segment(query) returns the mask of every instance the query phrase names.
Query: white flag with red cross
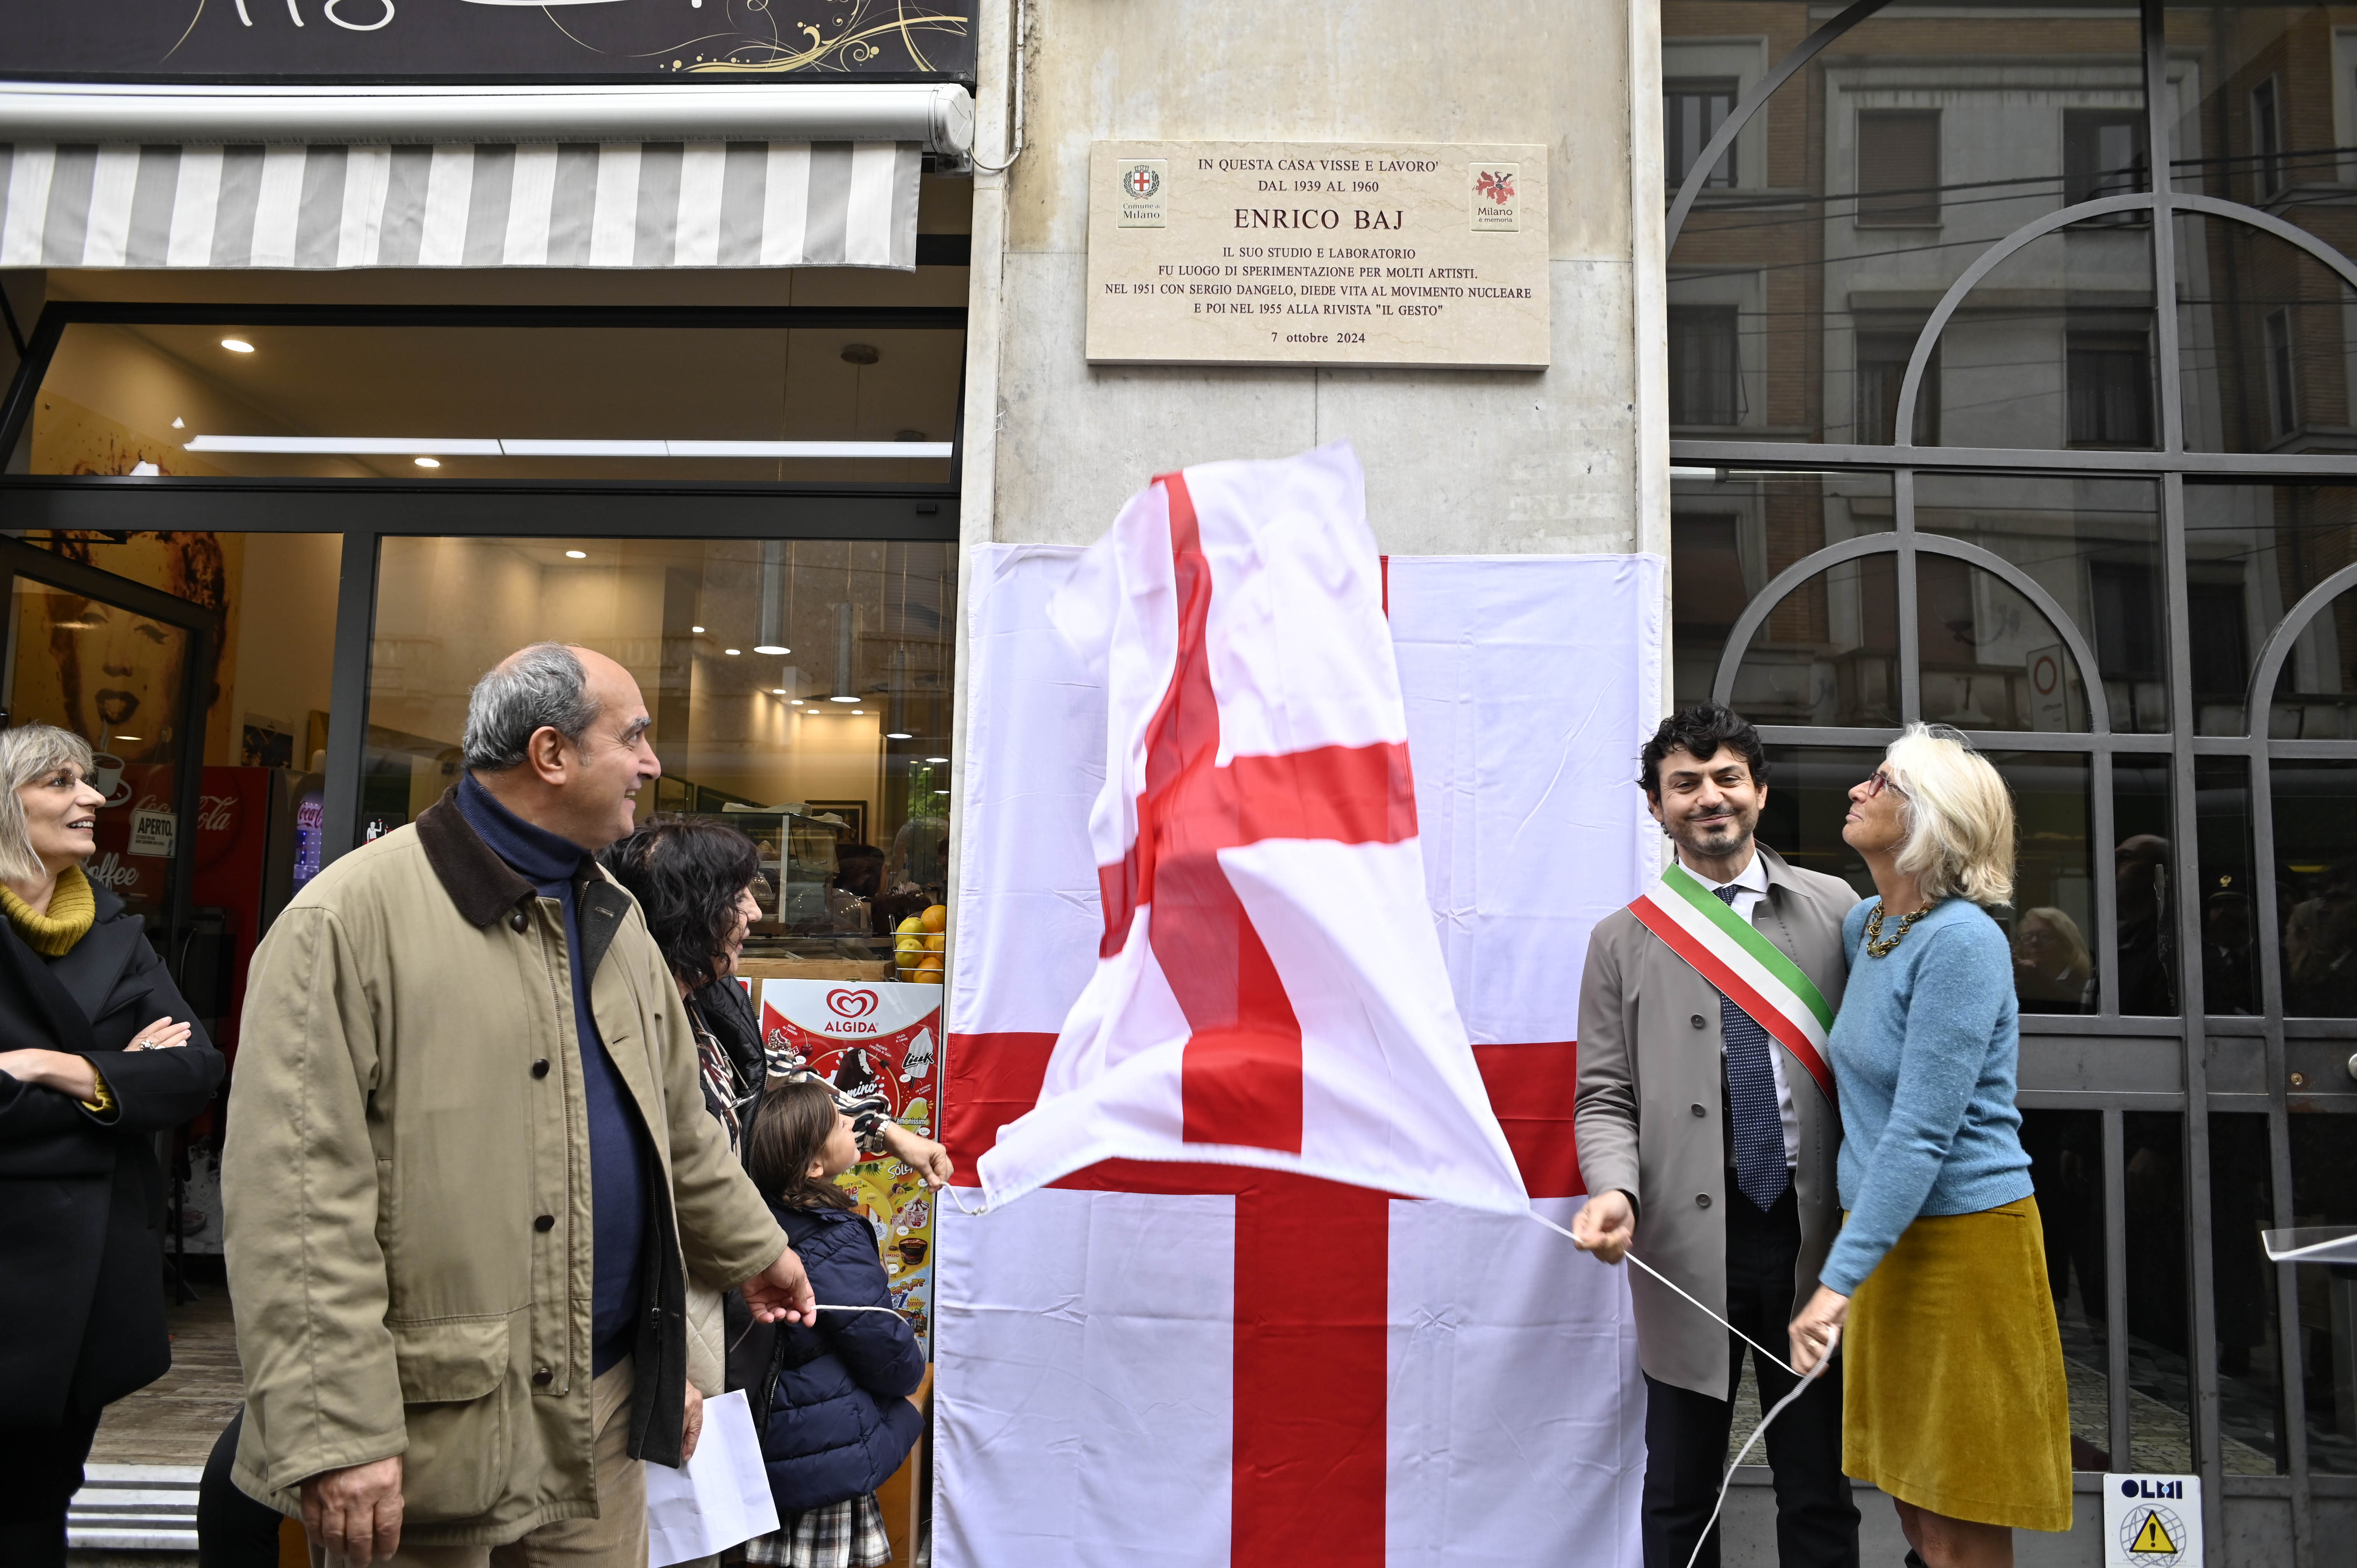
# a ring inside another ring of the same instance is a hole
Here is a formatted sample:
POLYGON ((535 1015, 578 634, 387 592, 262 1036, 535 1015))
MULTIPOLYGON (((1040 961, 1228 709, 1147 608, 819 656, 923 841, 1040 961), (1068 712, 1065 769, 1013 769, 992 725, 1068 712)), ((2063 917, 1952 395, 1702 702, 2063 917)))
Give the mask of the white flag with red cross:
POLYGON ((1476 1068, 1426 906, 1403 701, 1383 607, 1382 564, 1364 519, 1361 473, 1348 446, 1331 446, 1287 461, 1219 463, 1158 478, 1082 558, 1049 612, 1107 694, 1105 780, 1089 821, 1103 917, 1097 970, 1065 1020, 1035 1109, 1001 1131, 978 1171, 992 1206, 1111 1157, 1266 1167, 1513 1214, 1528 1200, 1476 1068))
MULTIPOLYGON (((960 863, 942 1115, 963 1187, 1012 1147, 1027 1156, 1000 1194, 1060 1167, 1039 1191, 977 1218, 945 1210, 939 1251, 934 1559, 945 1568, 1086 1568, 1130 1561, 1198 1568, 1370 1568, 1556 1561, 1635 1568, 1643 1394, 1623 1277, 1503 1209, 1527 1206, 1566 1225, 1582 1197, 1571 1128, 1577 986, 1588 930, 1655 875, 1658 841, 1634 783, 1634 759, 1659 711, 1662 563, 1652 556, 1377 559, 1322 578, 1306 545, 1257 600, 1248 575, 1263 564, 1203 521, 1250 472, 1242 465, 1187 472, 1206 629, 1261 615, 1326 631, 1371 586, 1375 603, 1323 645, 1236 667, 1209 634, 1203 668, 1221 728, 1206 738, 1179 673, 1185 573, 1164 510, 1161 621, 1162 683, 1070 641, 1075 573, 1106 569, 1070 548, 983 545, 971 555, 960 863), (1320 967, 1402 875, 1389 864, 1334 894, 1312 879, 1269 893, 1268 852, 1306 846, 1313 868, 1371 847, 1420 859, 1424 948, 1406 921, 1386 927, 1383 972, 1320 967), (1265 694, 1331 680, 1344 659, 1396 671, 1394 697, 1353 682, 1354 718, 1305 725, 1265 694), (1435 1039, 1394 1097, 1330 1093, 1329 1041, 1361 1083, 1371 1062, 1435 1039), (1108 725, 1115 692, 1172 695, 1159 762, 1150 718, 1133 735, 1108 725), (1414 758, 1409 811, 1369 764, 1333 755, 1405 746, 1414 758), (1137 1035, 1083 993, 1120 983, 1164 1010, 1137 1035), (1350 1183, 1298 1174, 1329 1144, 1320 1119, 1342 1104, 1350 1183), (1065 1104, 1092 1106, 1062 1148, 1014 1144, 1065 1104), (1129 773, 1132 825, 1101 842, 1107 779, 1129 773), (1224 1084, 1197 1099, 1187 1057, 1207 1035, 1224 1084), (1458 1202, 1409 1197, 1452 1158, 1467 1175, 1458 1202), (1360 1039, 1336 1023, 1340 973, 1364 994, 1360 1039), (1275 1081, 1300 1096, 1261 1098, 1232 1118, 1235 1085, 1275 1081), (1168 948, 1169 913, 1182 907, 1212 934, 1168 948), (1274 805, 1254 791, 1265 768, 1294 770, 1274 805), (1433 1001, 1423 969, 1436 947, 1450 995, 1433 1001), (1106 1093, 1125 1070, 1152 1091, 1106 1093), (1076 1040, 1096 1054, 1051 1067, 1076 1040)), ((1341 494, 1330 453, 1283 495, 1341 494)), ((1115 564, 1151 583, 1150 542, 1115 564)))

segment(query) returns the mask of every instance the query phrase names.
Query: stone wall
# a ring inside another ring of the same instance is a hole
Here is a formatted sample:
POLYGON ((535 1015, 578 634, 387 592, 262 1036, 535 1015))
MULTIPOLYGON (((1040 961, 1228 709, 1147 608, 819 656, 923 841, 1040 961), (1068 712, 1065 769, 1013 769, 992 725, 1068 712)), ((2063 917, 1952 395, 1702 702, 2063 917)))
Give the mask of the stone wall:
MULTIPOLYGON (((1485 0, 1447 6, 1388 0, 1259 8, 1211 0, 1028 0, 1027 146, 1011 172, 976 182, 963 528, 968 542, 1082 542, 1095 538, 1152 472, 1211 459, 1283 456, 1338 438, 1352 440, 1367 470, 1370 518, 1381 547, 1394 553, 1570 553, 1666 548, 1666 448, 1663 406, 1657 17, 1649 5, 1633 16, 1621 0, 1485 0), (1089 150, 1100 139, 1327 141, 1359 137, 1442 143, 1544 143, 1549 148, 1553 366, 1544 371, 1092 366, 1083 359, 1089 150)), ((984 9, 978 153, 993 162, 1004 156, 1011 0, 984 9)))

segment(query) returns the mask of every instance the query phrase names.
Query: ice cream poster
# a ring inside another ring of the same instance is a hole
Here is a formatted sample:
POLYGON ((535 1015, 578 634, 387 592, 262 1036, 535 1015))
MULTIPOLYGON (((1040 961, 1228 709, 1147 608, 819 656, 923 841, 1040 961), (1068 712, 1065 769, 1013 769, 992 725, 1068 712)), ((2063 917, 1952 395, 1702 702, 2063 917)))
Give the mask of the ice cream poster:
MULTIPOLYGON (((934 1137, 942 987, 930 984, 770 979, 742 981, 754 993, 767 1048, 797 1052, 818 1074, 884 1098, 894 1119, 921 1136, 934 1137)), ((932 1298, 933 1194, 910 1166, 888 1155, 856 1164, 839 1178, 876 1231, 893 1300, 930 1355, 932 1298)))

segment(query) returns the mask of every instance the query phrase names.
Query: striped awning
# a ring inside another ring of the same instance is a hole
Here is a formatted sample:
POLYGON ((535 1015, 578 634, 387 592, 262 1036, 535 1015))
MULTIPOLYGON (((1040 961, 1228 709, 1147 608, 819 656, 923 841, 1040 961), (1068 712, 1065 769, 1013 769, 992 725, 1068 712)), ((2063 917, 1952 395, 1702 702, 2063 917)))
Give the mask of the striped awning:
POLYGON ((921 144, 910 142, 648 142, 637 143, 183 145, 0 143, 0 267, 339 269, 370 267, 913 267, 921 144))

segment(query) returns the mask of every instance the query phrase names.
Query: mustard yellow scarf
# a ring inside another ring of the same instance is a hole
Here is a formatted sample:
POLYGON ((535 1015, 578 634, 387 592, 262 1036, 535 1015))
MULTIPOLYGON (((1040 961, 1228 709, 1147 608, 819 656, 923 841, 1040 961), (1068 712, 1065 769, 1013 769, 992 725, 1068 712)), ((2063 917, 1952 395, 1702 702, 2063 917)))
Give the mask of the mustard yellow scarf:
POLYGON ((0 908, 27 945, 44 957, 55 958, 67 954, 93 926, 95 911, 94 891, 80 866, 69 866, 59 875, 46 915, 36 913, 19 896, 0 886, 0 908))

